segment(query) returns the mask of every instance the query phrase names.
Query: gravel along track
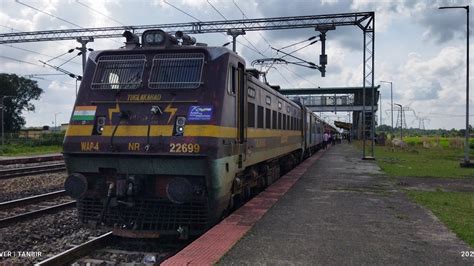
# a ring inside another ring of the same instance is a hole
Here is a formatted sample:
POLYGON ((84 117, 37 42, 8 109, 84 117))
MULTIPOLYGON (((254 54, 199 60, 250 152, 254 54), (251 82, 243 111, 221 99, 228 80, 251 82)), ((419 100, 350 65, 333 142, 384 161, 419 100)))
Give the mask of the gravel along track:
POLYGON ((69 209, 57 213, 43 216, 39 218, 18 223, 13 226, 9 226, 4 228, 0 228, 0 255, 4 254, 0 258, 0 265, 6 264, 17 263, 30 264, 38 262, 68 249, 76 245, 86 242, 89 238, 98 236, 108 231, 106 230, 84 228, 79 222, 77 218, 77 213, 75 209, 69 209), (30 252, 30 256, 25 256, 22 252, 30 252), (7 256, 7 251, 10 251, 11 255, 7 256))
POLYGON ((137 264, 141 265, 146 264, 152 264, 157 265, 184 248, 192 240, 178 241, 175 239, 160 239, 152 240, 118 238, 106 247, 95 251, 82 258, 72 265, 106 265, 127 264, 137 264))
POLYGON ((20 167, 8 169, 0 169, 0 179, 8 179, 22 176, 35 175, 43 173, 45 173, 62 172, 66 170, 66 166, 62 161, 61 163, 51 164, 44 164, 36 166, 32 166, 20 167))
POLYGON ((61 211, 67 208, 75 207, 75 201, 67 196, 58 196, 58 197, 43 199, 36 202, 26 202, 16 203, 15 206, 11 206, 11 202, 7 202, 8 206, 2 206, 2 209, 0 209, 0 227, 15 226, 15 224, 21 221, 38 218, 50 213, 53 213, 61 211))
POLYGON ((46 173, 42 174, 19 177, 15 178, 0 180, 0 202, 12 200, 45 193, 62 189, 66 176, 66 172, 60 172, 56 173, 46 173))

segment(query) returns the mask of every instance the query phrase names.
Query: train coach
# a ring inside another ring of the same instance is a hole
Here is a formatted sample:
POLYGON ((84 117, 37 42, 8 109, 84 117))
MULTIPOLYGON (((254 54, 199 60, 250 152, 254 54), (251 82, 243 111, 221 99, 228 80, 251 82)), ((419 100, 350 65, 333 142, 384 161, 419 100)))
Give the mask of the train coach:
POLYGON ((77 200, 78 216, 81 222, 106 225, 113 228, 115 234, 131 237, 158 237, 164 235, 174 235, 184 238, 202 233, 236 205, 273 182, 319 148, 325 124, 301 103, 294 102, 280 94, 277 89, 259 80, 257 71, 247 69, 243 58, 224 47, 209 47, 195 42, 194 38, 178 32, 174 36, 161 30, 144 31, 141 44, 138 37, 129 32, 123 33, 127 40, 125 48, 92 52, 89 57, 64 142, 64 157, 68 173, 65 185, 66 192, 77 200))

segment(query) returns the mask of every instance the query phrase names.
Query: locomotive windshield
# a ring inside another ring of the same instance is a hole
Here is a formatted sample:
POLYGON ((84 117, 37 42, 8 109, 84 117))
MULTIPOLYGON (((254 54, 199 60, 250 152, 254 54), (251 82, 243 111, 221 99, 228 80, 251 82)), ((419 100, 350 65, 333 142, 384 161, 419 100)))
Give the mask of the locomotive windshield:
POLYGON ((149 83, 149 87, 153 89, 167 89, 182 88, 189 89, 198 88, 201 83, 201 79, 204 60, 204 54, 200 53, 164 53, 156 55, 153 59, 153 63, 149 83))
POLYGON ((141 86, 144 69, 146 60, 145 55, 107 55, 99 57, 93 80, 91 86, 94 89, 136 89, 141 86))

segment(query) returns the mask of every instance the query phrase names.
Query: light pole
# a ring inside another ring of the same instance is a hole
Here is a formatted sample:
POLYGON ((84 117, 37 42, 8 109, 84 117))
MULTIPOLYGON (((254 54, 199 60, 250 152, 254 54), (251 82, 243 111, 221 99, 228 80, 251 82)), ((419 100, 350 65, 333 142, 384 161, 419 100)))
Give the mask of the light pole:
POLYGON ((461 164, 461 166, 472 167, 469 156, 469 100, 469 12, 470 6, 469 5, 465 6, 451 6, 439 7, 439 9, 457 9, 461 8, 466 10, 466 21, 467 25, 466 36, 466 52, 467 50, 466 57, 466 128, 465 132, 464 155, 464 163, 461 164))
POLYGON ((391 98, 391 119, 392 135, 394 130, 393 126, 394 128, 393 121, 393 86, 392 81, 379 81, 382 83, 388 83, 390 84, 391 98))
POLYGON ((57 131, 57 123, 56 125, 57 120, 58 119, 56 119, 58 114, 61 114, 61 112, 57 112, 59 113, 55 113, 54 116, 54 131, 57 131))
POLYGON ((401 125, 400 139, 403 141, 403 108, 401 104, 396 104, 396 103, 394 104, 400 107, 400 111, 401 125))
POLYGON ((380 91, 379 94, 379 99, 380 105, 379 109, 380 115, 380 127, 382 124, 382 95, 380 91))
POLYGON ((2 149, 4 145, 4 112, 5 108, 4 103, 4 99, 8 98, 12 98, 14 96, 0 96, 2 97, 1 100, 1 106, 2 110, 1 114, 2 134, 2 149))

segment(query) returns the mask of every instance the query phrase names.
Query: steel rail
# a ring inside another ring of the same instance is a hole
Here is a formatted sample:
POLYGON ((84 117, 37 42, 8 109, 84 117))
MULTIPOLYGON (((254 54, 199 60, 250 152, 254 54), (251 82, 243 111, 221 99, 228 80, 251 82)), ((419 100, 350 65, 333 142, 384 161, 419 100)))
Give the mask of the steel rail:
POLYGON ((52 213, 55 212, 75 206, 76 202, 77 201, 70 201, 68 202, 41 209, 32 211, 26 213, 20 214, 5 218, 1 219, 0 220, 0 228, 10 225, 14 223, 37 217, 48 213, 52 213))
POLYGON ((45 162, 50 161, 56 161, 63 160, 63 156, 60 154, 57 154, 53 155, 46 155, 31 157, 25 157, 13 158, 1 159, 0 161, 0 165, 22 164, 35 163, 45 162))
POLYGON ((34 174, 46 173, 62 171, 66 169, 66 167, 64 163, 58 163, 56 164, 43 165, 33 166, 23 167, 19 168, 5 169, 0 170, 0 179, 7 179, 9 178, 22 176, 34 174))
POLYGON ((78 246, 72 248, 54 256, 35 264, 35 266, 43 266, 48 265, 46 266, 53 265, 51 266, 60 265, 68 265, 70 264, 91 252, 101 248, 109 244, 114 237, 111 231, 100 236, 86 242, 78 246))
POLYGON ((13 208, 42 201, 62 196, 66 195, 65 194, 65 190, 58 190, 60 191, 56 191, 43 194, 14 200, 3 202, 0 203, 0 211, 7 209, 13 208))

